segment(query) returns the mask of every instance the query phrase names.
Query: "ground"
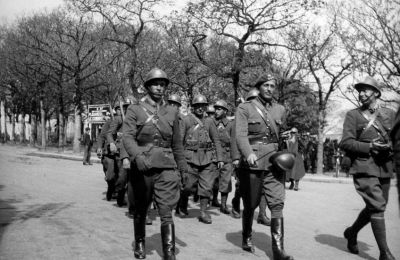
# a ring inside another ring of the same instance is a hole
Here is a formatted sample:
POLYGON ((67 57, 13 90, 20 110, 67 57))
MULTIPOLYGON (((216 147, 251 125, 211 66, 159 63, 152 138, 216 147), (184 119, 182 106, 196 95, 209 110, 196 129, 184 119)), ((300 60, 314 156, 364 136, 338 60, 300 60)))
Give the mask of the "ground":
MULTIPOLYGON (((126 216, 127 208, 118 208, 115 201, 109 202, 105 200, 106 185, 100 164, 85 166, 79 161, 33 156, 26 155, 38 150, 37 149, 4 145, 0 145, 0 259, 134 259, 132 250, 133 232, 132 220, 126 216)), ((286 190, 285 219, 285 249, 297 259, 378 259, 379 253, 370 226, 365 227, 359 234, 360 255, 353 255, 347 252, 343 231, 355 219, 363 204, 350 181, 338 182, 318 182, 305 178, 300 183, 300 191, 286 190)), ((196 218, 199 212, 198 204, 192 202, 188 219, 175 218, 176 232, 177 259, 230 259, 272 259, 269 228, 253 222, 253 238, 256 250, 253 255, 241 249, 241 221, 220 213, 216 208, 209 209, 213 219, 212 225, 201 224, 196 218)), ((399 212, 396 189, 393 185, 390 192, 390 201, 385 215, 388 241, 393 254, 400 260, 400 237, 399 212)), ((146 245, 147 259, 161 259, 160 230, 159 218, 155 216, 155 220, 151 226, 147 226, 146 245)))

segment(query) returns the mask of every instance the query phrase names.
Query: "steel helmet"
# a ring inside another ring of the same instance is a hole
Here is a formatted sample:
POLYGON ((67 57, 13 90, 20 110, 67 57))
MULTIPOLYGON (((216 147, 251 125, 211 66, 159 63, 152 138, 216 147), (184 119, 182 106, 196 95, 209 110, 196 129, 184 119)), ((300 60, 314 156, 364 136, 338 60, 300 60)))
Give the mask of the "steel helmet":
POLYGON ((169 94, 168 101, 169 101, 177 103, 181 106, 182 105, 181 101, 181 97, 177 94, 171 94, 170 96, 169 94))
POLYGON ((293 153, 285 152, 277 152, 270 157, 270 162, 275 166, 280 169, 284 171, 288 171, 292 169, 294 166, 295 161, 295 157, 293 153))
POLYGON ((209 113, 207 114, 211 113, 215 113, 215 109, 213 105, 209 105, 207 108, 206 113, 209 113))
POLYGON ((294 127, 289 131, 292 133, 298 133, 298 129, 295 127, 294 127))
POLYGON ((167 74, 162 70, 158 68, 152 68, 154 69, 150 70, 146 76, 144 84, 145 88, 151 80, 157 79, 161 79, 165 80, 167 85, 168 85, 170 81, 169 80, 167 74))
POLYGON ((259 92, 259 90, 255 88, 251 88, 253 89, 250 89, 248 93, 247 92, 246 101, 247 101, 258 96, 259 92))
POLYGON ((199 94, 195 96, 192 101, 192 105, 199 104, 203 104, 207 105, 208 103, 207 98, 203 95, 199 94))
POLYGON ((214 105, 215 109, 217 107, 221 107, 227 110, 229 110, 228 107, 228 105, 226 101, 222 100, 218 100, 214 105))

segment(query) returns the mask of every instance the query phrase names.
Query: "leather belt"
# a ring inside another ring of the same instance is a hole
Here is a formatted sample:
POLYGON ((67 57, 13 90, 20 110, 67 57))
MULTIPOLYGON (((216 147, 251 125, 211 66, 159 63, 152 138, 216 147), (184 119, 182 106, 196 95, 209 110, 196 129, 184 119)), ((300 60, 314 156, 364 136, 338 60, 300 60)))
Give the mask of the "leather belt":
POLYGON ((261 144, 267 144, 274 143, 278 143, 277 139, 273 137, 274 138, 268 137, 259 137, 255 138, 249 138, 249 141, 250 145, 261 144))
POLYGON ((152 144, 153 146, 165 148, 171 148, 172 146, 171 142, 170 141, 158 140, 154 140, 150 142, 142 142, 138 141, 138 145, 141 146, 146 146, 152 144))

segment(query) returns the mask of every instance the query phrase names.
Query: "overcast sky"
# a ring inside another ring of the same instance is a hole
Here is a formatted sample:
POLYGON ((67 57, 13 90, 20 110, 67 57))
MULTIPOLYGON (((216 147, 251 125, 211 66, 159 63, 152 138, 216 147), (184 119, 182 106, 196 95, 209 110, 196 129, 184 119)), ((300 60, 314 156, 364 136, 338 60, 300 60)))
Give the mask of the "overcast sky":
POLYGON ((64 2, 61 0, 0 0, 0 24, 12 23, 15 18, 22 15, 26 14, 30 14, 35 11, 50 10, 62 4, 64 2))

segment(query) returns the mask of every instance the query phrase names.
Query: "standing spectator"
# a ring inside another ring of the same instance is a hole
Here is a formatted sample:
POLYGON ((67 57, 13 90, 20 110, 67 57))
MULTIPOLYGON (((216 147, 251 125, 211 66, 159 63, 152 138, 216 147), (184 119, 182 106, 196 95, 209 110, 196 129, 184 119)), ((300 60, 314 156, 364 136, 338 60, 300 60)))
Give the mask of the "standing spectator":
POLYGON ((90 129, 88 126, 85 130, 84 137, 83 135, 82 143, 84 147, 83 164, 84 165, 92 165, 91 160, 90 162, 91 156, 91 149, 93 145, 93 141, 90 135, 90 129))
POLYGON ((354 254, 358 254, 357 235, 360 230, 370 222, 377 243, 380 251, 380 255, 379 259, 391 260, 395 259, 389 250, 386 239, 386 233, 384 213, 388 202, 388 197, 393 166, 391 156, 390 158, 391 148, 389 136, 395 114, 391 109, 381 107, 376 103, 381 95, 380 85, 376 80, 368 76, 363 80, 355 85, 361 106, 348 112, 347 112, 343 126, 343 135, 341 143, 341 147, 351 159, 351 165, 350 172, 353 176, 353 180, 356 190, 365 202, 365 207, 360 213, 358 217, 353 224, 344 231, 344 236, 347 240, 347 246, 349 251, 354 254))
POLYGON ((293 189, 298 192, 299 186, 299 182, 301 178, 305 176, 304 162, 302 153, 303 149, 298 137, 298 132, 297 128, 292 128, 290 131, 290 135, 288 139, 286 140, 287 150, 295 155, 295 163, 293 169, 292 169, 286 173, 286 179, 291 182, 289 189, 293 189))
POLYGON ((274 168, 270 161, 272 155, 278 151, 279 133, 286 120, 286 112, 284 107, 273 102, 273 94, 277 85, 276 79, 269 76, 262 76, 254 86, 260 90, 259 96, 254 99, 241 104, 237 107, 235 122, 235 134, 238 147, 241 157, 241 161, 239 165, 240 192, 242 196, 244 206, 242 222, 242 249, 250 252, 254 252, 254 247, 252 241, 252 225, 254 212, 260 201, 261 196, 265 196, 268 206, 271 211, 271 235, 273 255, 274 259, 293 259, 293 257, 285 253, 284 246, 284 229, 283 210, 285 198, 285 191, 284 184, 285 178, 283 173, 274 168))

